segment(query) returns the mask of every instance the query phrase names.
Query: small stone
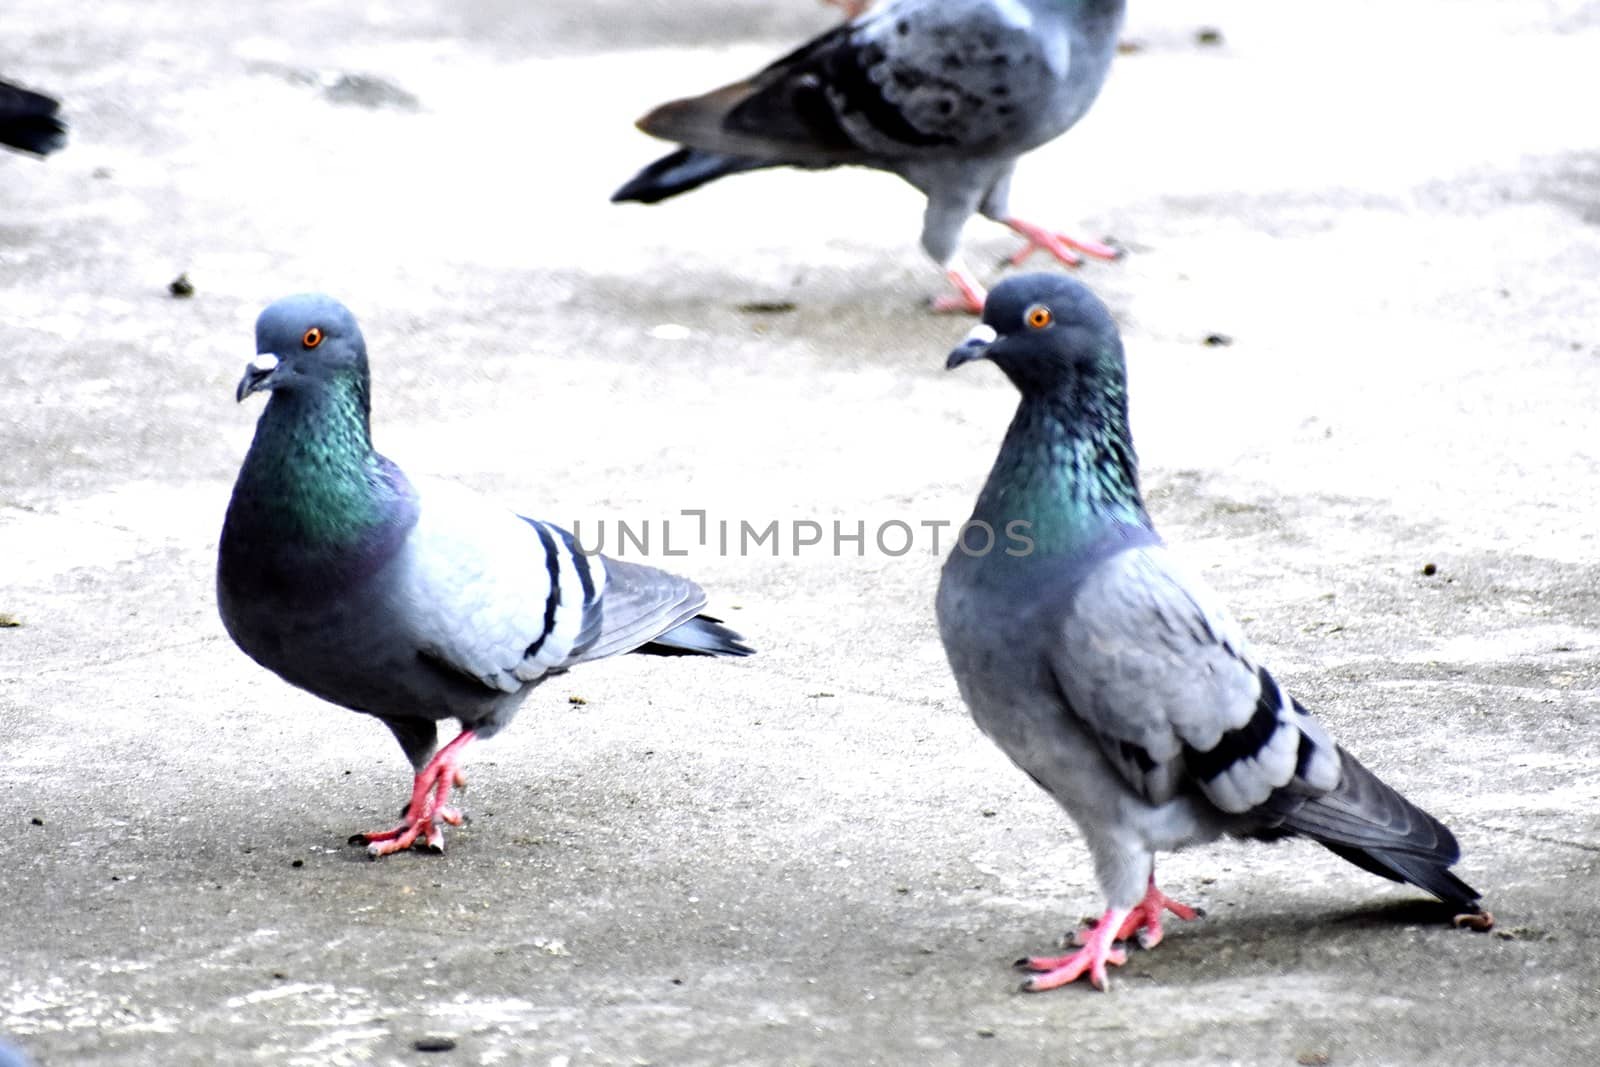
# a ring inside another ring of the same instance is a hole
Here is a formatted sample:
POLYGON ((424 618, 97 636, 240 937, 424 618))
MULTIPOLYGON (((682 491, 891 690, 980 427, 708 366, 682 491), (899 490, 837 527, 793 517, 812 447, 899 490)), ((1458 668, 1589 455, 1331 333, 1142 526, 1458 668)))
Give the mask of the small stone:
POLYGON ((342 73, 327 82, 323 89, 323 98, 335 104, 356 106, 371 109, 389 108, 409 112, 417 111, 420 105, 416 96, 389 80, 371 75, 356 73, 342 73))
POLYGON ((1438 570, 1436 564, 1429 562, 1422 565, 1420 573, 1424 576, 1434 576, 1438 570))
POLYGON ((996 1032, 993 1028, 987 1027, 980 1027, 975 1030, 977 1036, 981 1038, 995 1038, 996 1032))
POLYGON ((798 307, 793 301, 777 300, 775 301, 752 301, 738 305, 737 310, 744 313, 759 314, 780 314, 794 312, 798 307))
POLYGON ((457 1046, 456 1040, 443 1036, 427 1036, 413 1041, 412 1046, 418 1052, 446 1052, 454 1050, 457 1046))
POLYGON ((1230 346, 1233 342, 1233 338, 1229 335, 1221 333, 1210 333, 1204 337, 1202 344, 1208 347, 1225 347, 1230 346))
POLYGON ((1206 46, 1217 46, 1223 44, 1223 35, 1220 29, 1213 27, 1203 27, 1196 31, 1195 37, 1196 43, 1206 46))
POLYGON ((195 292, 195 287, 188 277, 186 271, 170 282, 168 288, 170 295, 176 298, 188 298, 193 296, 195 292))
POLYGON ((584 706, 588 703, 587 699, 581 696, 572 695, 568 697, 568 705, 577 706, 584 706))
POLYGON ((45 825, 44 820, 39 817, 35 816, 30 819, 31 825, 42 827, 45 825))
POLYGON ((291 862, 291 867, 296 868, 301 868, 305 865, 303 859, 296 859, 291 862))

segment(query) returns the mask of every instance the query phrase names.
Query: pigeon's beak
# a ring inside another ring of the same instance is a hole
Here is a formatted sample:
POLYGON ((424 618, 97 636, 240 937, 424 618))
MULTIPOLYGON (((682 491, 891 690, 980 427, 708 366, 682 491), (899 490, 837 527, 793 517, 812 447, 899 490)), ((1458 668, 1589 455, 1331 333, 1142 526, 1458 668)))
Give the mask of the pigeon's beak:
POLYGON ((236 400, 242 402, 247 396, 264 389, 270 389, 273 376, 280 364, 279 358, 274 353, 266 352, 257 355, 248 365, 238 384, 236 392, 236 400))
POLYGON ((973 327, 964 340, 950 352, 946 362, 946 370, 952 370, 964 364, 987 357, 991 346, 997 339, 997 330, 983 322, 973 327))

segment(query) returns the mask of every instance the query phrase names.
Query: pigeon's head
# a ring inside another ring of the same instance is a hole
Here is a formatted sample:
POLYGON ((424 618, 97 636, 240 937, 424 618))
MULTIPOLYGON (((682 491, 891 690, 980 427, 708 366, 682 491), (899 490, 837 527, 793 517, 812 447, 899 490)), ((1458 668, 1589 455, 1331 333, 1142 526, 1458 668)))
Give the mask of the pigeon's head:
POLYGON ((983 358, 996 364, 1026 397, 1069 389, 1093 388, 1119 381, 1125 373, 1119 331, 1104 304, 1082 284, 1066 275, 1041 273, 1012 277, 992 289, 984 306, 982 320, 948 356, 947 370, 983 358))
POLYGON ((364 339, 353 314, 339 302, 323 294, 302 294, 286 297, 271 304, 259 315, 256 325, 257 356, 250 362, 237 387, 237 400, 263 390, 292 391, 352 375, 364 380, 368 372, 364 339))

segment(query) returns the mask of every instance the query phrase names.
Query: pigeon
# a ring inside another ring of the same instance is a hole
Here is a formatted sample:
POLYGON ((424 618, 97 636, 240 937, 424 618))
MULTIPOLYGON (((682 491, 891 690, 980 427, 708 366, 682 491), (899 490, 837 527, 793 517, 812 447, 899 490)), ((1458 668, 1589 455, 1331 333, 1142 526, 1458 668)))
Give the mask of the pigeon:
POLYGON ((264 309, 256 324, 256 354, 237 386, 236 399, 271 392, 233 490, 219 543, 217 601, 226 631, 247 655, 288 682, 337 705, 375 716, 390 728, 416 772, 410 799, 396 828, 353 836, 374 858, 414 847, 441 853, 444 823, 460 825, 462 814, 448 803, 451 789, 465 784, 459 768, 462 751, 475 739, 493 737, 540 682, 579 663, 628 652, 674 655, 744 656, 753 652, 736 633, 702 612, 707 595, 692 581, 643 565, 585 553, 568 530, 496 506, 452 483, 415 481, 373 448, 370 431, 370 380, 365 343, 353 313, 325 294, 287 296, 264 309), (436 752, 438 721, 458 719, 461 732, 436 752))
POLYGON ((43 157, 63 147, 66 142, 66 126, 58 116, 59 104, 52 98, 0 80, 0 144, 43 157))
POLYGON ((985 290, 957 254, 960 231, 974 211, 1010 227, 1028 240, 1013 263, 1042 248, 1069 266, 1081 263, 1080 254, 1114 260, 1119 250, 1099 242, 1075 240, 1011 214, 1008 204, 1011 175, 1019 157, 1064 133, 1088 111, 1106 79, 1116 48, 1126 0, 893 0, 870 7, 748 78, 699 96, 663 104, 638 121, 640 130, 684 146, 650 164, 613 194, 612 201, 658 202, 727 175, 783 165, 812 169, 855 164, 895 173, 927 195, 921 243, 957 290, 934 300, 935 310, 980 313, 985 290))
POLYGON ((1022 398, 964 533, 943 568, 936 604, 940 635, 961 694, 979 728, 1066 810, 1087 841, 1107 908, 1068 955, 1019 959, 1030 991, 1056 988, 1087 974, 1095 988, 1107 988, 1106 967, 1126 962, 1118 942, 1138 933, 1144 948, 1160 943, 1164 910, 1188 920, 1198 912, 1160 892, 1154 877, 1154 853, 1209 842, 1223 835, 1266 840, 1305 835, 1369 872, 1422 888, 1462 912, 1460 926, 1493 921, 1478 905, 1480 894, 1448 870, 1460 857, 1452 832, 1364 768, 1264 667, 1214 593, 1175 559, 1156 532, 1143 502, 1129 424, 1122 339, 1107 309, 1086 287, 1064 275, 1036 274, 1009 278, 990 293, 982 320, 947 358, 950 369, 984 358, 998 365, 1022 398))

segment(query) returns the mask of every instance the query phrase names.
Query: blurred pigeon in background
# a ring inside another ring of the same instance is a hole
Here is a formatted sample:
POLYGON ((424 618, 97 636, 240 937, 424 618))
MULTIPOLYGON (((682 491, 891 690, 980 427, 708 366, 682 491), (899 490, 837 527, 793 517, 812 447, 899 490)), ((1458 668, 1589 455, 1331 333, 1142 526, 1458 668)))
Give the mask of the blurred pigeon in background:
POLYGON ((66 142, 67 125, 58 117, 59 103, 52 98, 0 80, 0 143, 42 157, 62 148, 66 142))
POLYGON ((613 201, 657 202, 729 174, 783 165, 807 168, 860 165, 896 173, 927 195, 921 243, 958 291, 935 300, 936 309, 980 312, 985 290, 957 255, 960 232, 974 211, 1020 232, 1028 241, 1012 262, 1042 248, 1070 266, 1080 262, 1079 253, 1110 260, 1118 251, 1099 242, 1073 240, 1009 213, 1009 184, 1018 157, 1064 133, 1086 113, 1102 87, 1116 50, 1125 0, 890 0, 815 38, 747 80, 662 105, 638 121, 642 131, 685 146, 649 165, 614 194, 613 201))
POLYGON ((414 482, 373 448, 370 435, 369 373, 364 340, 352 313, 326 295, 300 295, 279 300, 261 313, 256 326, 257 354, 238 385, 237 398, 271 391, 235 485, 221 536, 217 581, 220 615, 230 635, 250 657, 298 687, 339 705, 378 717, 391 729, 416 771, 412 796, 398 827, 352 837, 375 857, 416 845, 442 851, 442 822, 460 824, 462 815, 446 803, 452 787, 464 784, 457 764, 465 746, 502 730, 537 683, 578 663, 627 652, 740 656, 752 652, 732 630, 700 612, 707 598, 694 582, 649 567, 582 553, 567 530, 506 511, 448 483, 414 482), (459 719, 461 732, 436 753, 437 721, 459 719))
POLYGON ((1060 274, 1010 278, 990 294, 981 324, 949 355, 949 368, 983 358, 997 364, 1022 394, 1019 406, 973 512, 972 548, 985 547, 984 525, 998 536, 987 551, 953 550, 944 568, 936 605, 941 636, 962 695, 982 731, 1064 807, 1086 837, 1108 908, 1072 954, 1018 961, 1037 973, 1024 988, 1049 989, 1088 974, 1095 987, 1106 987, 1105 968, 1126 958, 1114 942, 1137 933, 1146 948, 1160 942, 1163 909, 1187 920, 1197 914, 1156 888, 1153 855, 1228 835, 1261 839, 1305 835, 1368 871, 1422 888, 1486 926, 1477 892, 1449 871, 1460 855, 1451 831, 1363 768, 1262 666, 1213 593, 1179 565, 1155 532, 1141 497, 1128 421, 1124 357, 1118 330, 1105 307, 1081 283, 1060 274))

